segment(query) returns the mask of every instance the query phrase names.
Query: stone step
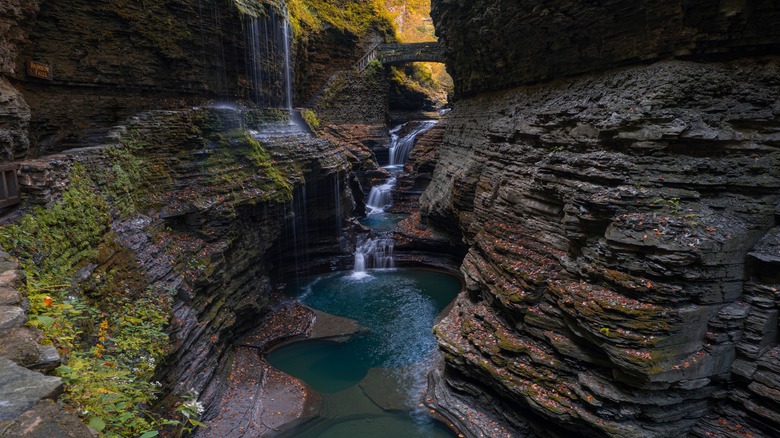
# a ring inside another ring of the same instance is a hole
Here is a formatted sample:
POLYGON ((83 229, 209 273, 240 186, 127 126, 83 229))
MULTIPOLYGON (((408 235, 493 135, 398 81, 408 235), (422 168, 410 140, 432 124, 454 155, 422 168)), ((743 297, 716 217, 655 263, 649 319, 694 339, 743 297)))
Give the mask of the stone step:
POLYGON ((12 288, 4 287, 0 287, 0 306, 21 306, 22 300, 21 293, 17 290, 12 288))
POLYGON ((4 272, 0 272, 0 287, 4 287, 17 288, 22 285, 25 279, 25 275, 23 271, 16 269, 12 269, 4 272))
POLYGON ((85 438, 98 437, 97 433, 91 430, 75 416, 65 411, 62 407, 50 400, 42 400, 14 420, 0 424, 0 436, 5 437, 48 438, 85 438))
POLYGON ((61 359, 57 350, 53 345, 43 345, 39 342, 44 338, 39 330, 28 326, 21 326, 8 330, 0 331, 0 357, 10 360, 21 366, 32 369, 47 371, 52 370, 61 364, 61 359))
POLYGON ((8 359, 0 358, 0 422, 16 418, 43 399, 56 399, 63 390, 63 385, 60 378, 45 375, 19 366, 8 359))
POLYGON ((0 330, 5 330, 20 326, 26 323, 27 319, 25 312, 21 307, 11 306, 0 306, 0 330))

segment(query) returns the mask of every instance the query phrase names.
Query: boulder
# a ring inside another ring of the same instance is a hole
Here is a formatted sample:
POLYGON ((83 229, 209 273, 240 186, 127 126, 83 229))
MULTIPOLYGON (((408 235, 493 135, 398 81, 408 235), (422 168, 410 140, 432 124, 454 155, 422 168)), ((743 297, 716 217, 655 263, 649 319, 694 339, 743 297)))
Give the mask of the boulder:
POLYGON ((47 376, 40 373, 23 368, 8 359, 0 358, 0 421, 14 419, 43 399, 56 399, 63 390, 63 385, 60 377, 47 376))

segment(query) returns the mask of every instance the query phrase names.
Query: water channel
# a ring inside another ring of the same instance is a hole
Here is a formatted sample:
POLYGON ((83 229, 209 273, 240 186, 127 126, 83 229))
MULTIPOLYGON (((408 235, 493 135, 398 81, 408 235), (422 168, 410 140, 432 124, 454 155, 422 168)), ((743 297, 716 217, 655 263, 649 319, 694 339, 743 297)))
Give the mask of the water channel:
POLYGON ((307 306, 328 313, 355 320, 363 329, 343 342, 320 340, 302 341, 282 346, 265 355, 265 359, 274 367, 306 382, 322 396, 322 409, 319 417, 282 432, 282 437, 451 437, 456 436, 443 425, 431 419, 419 404, 426 381, 426 374, 438 354, 432 328, 437 317, 455 297, 461 288, 461 280, 449 274, 432 270, 395 268, 393 257, 392 227, 402 217, 385 212, 392 202, 391 191, 417 135, 431 128, 435 122, 425 122, 414 127, 404 136, 398 136, 400 128, 393 130, 390 156, 393 163, 386 167, 392 176, 385 183, 373 188, 367 203, 368 214, 363 223, 374 231, 356 244, 353 271, 333 273, 300 280, 289 286, 287 292, 307 306))

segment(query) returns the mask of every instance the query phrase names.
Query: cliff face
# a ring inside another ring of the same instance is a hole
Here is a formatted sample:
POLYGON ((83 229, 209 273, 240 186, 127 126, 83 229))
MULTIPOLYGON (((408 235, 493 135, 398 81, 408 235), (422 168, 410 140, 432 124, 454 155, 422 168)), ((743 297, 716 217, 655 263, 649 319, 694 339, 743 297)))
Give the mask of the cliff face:
POLYGON ((77 276, 82 293, 95 297, 107 291, 124 290, 128 296, 146 289, 171 292, 175 296, 170 326, 171 351, 156 377, 163 383, 163 404, 176 401, 191 388, 202 394, 200 399, 210 410, 226 384, 221 373, 230 360, 231 344, 242 331, 257 326, 276 307, 271 288, 271 273, 302 272, 316 264, 307 253, 330 254, 339 253, 341 219, 347 217, 355 205, 351 195, 352 175, 363 164, 353 152, 339 144, 299 135, 276 137, 261 136, 269 114, 231 110, 200 109, 184 111, 154 111, 140 114, 110 133, 122 142, 111 146, 78 149, 22 163, 22 185, 29 201, 42 204, 56 202, 68 184, 70 170, 78 163, 84 167, 111 205, 113 219, 95 260, 83 260, 77 276), (252 140, 245 131, 249 126, 262 132, 259 140, 252 140))
POLYGON ((475 436, 565 436, 572 431, 589 436, 741 436, 773 436, 779 433, 777 334, 779 254, 774 240, 780 223, 780 142, 780 59, 775 56, 706 63, 676 60, 600 71, 588 75, 488 93, 484 90, 600 69, 689 47, 692 56, 705 45, 708 52, 752 53, 770 50, 780 39, 768 32, 753 47, 716 31, 727 23, 747 36, 760 34, 764 17, 777 15, 777 8, 755 2, 729 15, 717 7, 690 8, 678 1, 624 6, 620 28, 607 27, 601 44, 592 40, 606 22, 617 22, 615 15, 574 14, 568 27, 556 27, 564 17, 553 13, 571 7, 591 11, 596 5, 549 2, 535 8, 528 2, 495 2, 471 11, 462 2, 434 1, 437 25, 449 47, 455 79, 462 94, 482 92, 458 101, 450 115, 432 183, 421 198, 423 222, 441 229, 459 230, 470 249, 461 268, 468 288, 447 318, 435 328, 447 365, 431 384, 431 403, 475 436), (493 30, 530 37, 516 52, 500 38, 480 38, 493 30), (508 50, 516 55, 501 68, 481 66, 482 54, 501 56, 508 50), (652 39, 643 47, 630 42, 658 30, 658 41, 679 41, 666 47, 652 39), (658 16, 683 26, 676 33, 645 20, 658 16), (722 17, 703 23, 715 30, 688 26, 694 11, 702 17, 722 17), (488 18, 493 16, 511 17, 515 27, 488 18), (541 43, 531 37, 548 32, 550 41, 541 43), (607 40, 616 50, 604 51, 607 40))
POLYGON ((281 53, 281 39, 274 28, 276 17, 272 6, 240 10, 233 0, 221 0, 212 2, 180 1, 145 2, 123 1, 77 1, 66 4, 54 1, 43 1, 25 44, 16 58, 16 73, 12 78, 32 110, 33 150, 36 155, 55 152, 80 145, 90 140, 103 141, 101 128, 107 128, 128 116, 147 109, 180 108, 214 100, 244 100, 282 106, 283 90, 279 76, 283 63, 276 54, 281 53), (39 79, 25 75, 24 66, 27 61, 34 61, 51 67, 52 81, 39 79), (256 62, 251 48, 261 43, 251 40, 261 36, 250 32, 253 27, 267 31, 263 35, 264 49, 274 54, 256 62))
POLYGON ((539 81, 640 62, 648 62, 673 56, 695 59, 740 57, 750 53, 777 53, 780 30, 776 25, 780 18, 775 2, 768 0, 747 1, 743 0, 672 0, 627 2, 619 0, 572 2, 507 1, 493 0, 477 3, 460 0, 434 0, 431 13, 439 36, 450 47, 448 68, 455 81, 457 95, 465 95, 539 81))
MULTIPOLYGON (((0 6, 0 142, 8 160, 60 152, 66 149, 105 142, 106 129, 132 115, 149 109, 180 109, 192 106, 226 102, 238 102, 265 107, 286 107, 284 15, 280 12, 279 2, 248 2, 240 0, 167 0, 152 2, 124 0, 72 1, 67 3, 45 0, 24 2, 13 0, 0 6), (28 60, 47 66, 51 73, 50 80, 30 76, 24 71, 28 60)), ((295 87, 294 103, 308 101, 335 71, 350 68, 370 45, 382 38, 382 31, 370 27, 362 37, 327 26, 318 30, 307 29, 293 42, 292 28, 288 26, 291 74, 295 87)))
POLYGON ((30 115, 29 107, 17 89, 5 78, 16 73, 16 66, 15 61, 19 48, 26 40, 26 36, 38 10, 38 1, 10 0, 0 5, 0 160, 11 160, 24 157, 29 147, 28 130, 30 115))

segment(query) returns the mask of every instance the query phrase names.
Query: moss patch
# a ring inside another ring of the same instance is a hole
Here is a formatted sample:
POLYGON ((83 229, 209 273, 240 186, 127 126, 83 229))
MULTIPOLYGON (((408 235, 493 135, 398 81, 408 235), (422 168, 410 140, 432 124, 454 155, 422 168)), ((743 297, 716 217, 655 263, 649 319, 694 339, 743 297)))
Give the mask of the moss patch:
POLYGON ((324 30, 326 26, 333 27, 340 31, 358 36, 364 36, 372 27, 394 40, 395 26, 392 17, 381 0, 288 0, 287 4, 296 38, 305 38, 307 33, 314 33, 324 30))

